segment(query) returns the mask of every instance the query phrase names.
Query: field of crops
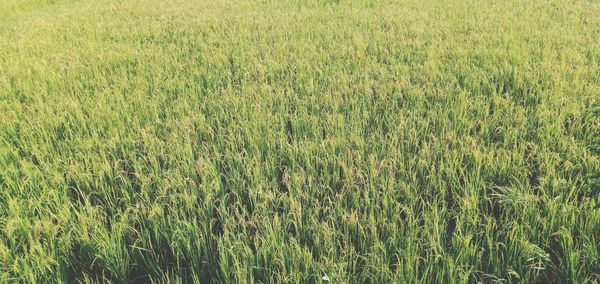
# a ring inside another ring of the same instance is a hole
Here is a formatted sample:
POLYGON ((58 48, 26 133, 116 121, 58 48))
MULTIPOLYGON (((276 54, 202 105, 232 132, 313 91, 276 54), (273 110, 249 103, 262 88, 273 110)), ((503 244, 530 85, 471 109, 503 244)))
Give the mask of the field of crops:
POLYGON ((596 283, 600 281, 600 4, 598 0, 368 0, 364 1, 336 0, 227 1, 185 0, 0 0, 0 283, 112 282, 249 283, 514 283, 596 283))

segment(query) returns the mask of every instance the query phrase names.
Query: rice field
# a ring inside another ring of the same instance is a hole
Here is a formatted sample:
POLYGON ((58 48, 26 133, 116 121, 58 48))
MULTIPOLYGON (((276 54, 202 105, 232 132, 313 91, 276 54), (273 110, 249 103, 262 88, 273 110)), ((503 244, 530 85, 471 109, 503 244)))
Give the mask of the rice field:
POLYGON ((215 0, 0 0, 0 283, 600 283, 600 2, 596 0, 332 0, 215 0))

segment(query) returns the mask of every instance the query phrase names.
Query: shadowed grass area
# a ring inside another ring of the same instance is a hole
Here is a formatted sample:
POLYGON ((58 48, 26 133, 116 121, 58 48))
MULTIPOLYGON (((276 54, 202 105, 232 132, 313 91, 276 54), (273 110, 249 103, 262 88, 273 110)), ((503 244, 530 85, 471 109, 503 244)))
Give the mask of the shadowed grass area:
POLYGON ((600 164, 600 3, 593 1, 273 1, 140 1, 8 1, 0 2, 0 222, 0 282, 117 282, 314 283, 329 279, 331 283, 376 283, 555 282, 594 283, 600 281, 600 209, 599 180, 600 164))

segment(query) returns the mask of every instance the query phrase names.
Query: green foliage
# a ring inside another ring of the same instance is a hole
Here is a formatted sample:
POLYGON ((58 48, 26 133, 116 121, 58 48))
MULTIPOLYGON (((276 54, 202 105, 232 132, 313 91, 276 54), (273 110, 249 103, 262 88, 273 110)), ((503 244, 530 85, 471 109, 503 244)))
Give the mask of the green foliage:
POLYGON ((0 282, 159 282, 376 283, 555 282, 594 283, 600 281, 600 215, 598 194, 600 166, 600 3, 596 1, 379 0, 363 1, 229 1, 157 0, 97 1, 0 0, 0 282))

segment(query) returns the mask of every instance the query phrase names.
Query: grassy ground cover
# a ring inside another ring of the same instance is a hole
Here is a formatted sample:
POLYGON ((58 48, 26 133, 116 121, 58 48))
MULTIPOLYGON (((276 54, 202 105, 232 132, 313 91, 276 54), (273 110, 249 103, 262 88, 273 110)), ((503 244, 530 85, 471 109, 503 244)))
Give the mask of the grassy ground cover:
POLYGON ((600 211, 600 204, 600 2, 593 0, 504 0, 303 1, 85 0, 0 0, 0 282, 214 282, 218 283, 285 282, 375 283, 554 282, 600 282, 600 211))

